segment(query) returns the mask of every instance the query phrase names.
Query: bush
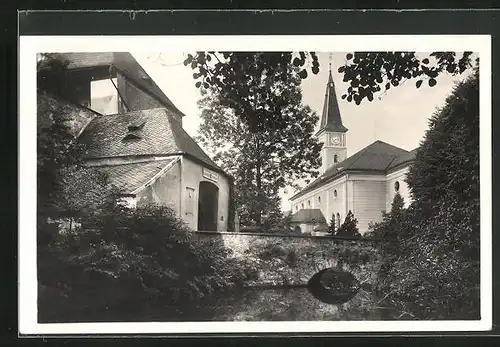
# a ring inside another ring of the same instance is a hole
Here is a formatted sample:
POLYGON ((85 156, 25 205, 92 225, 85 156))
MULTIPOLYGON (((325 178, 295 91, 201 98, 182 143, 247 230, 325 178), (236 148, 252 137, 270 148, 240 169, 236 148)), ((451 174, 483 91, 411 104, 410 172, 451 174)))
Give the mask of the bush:
POLYGON ((343 223, 338 229, 335 234, 337 236, 360 236, 359 230, 357 226, 358 221, 354 217, 353 213, 350 210, 343 223))
MULTIPOLYGON (((175 305, 184 303, 222 289, 242 285, 249 275, 253 275, 249 265, 230 257, 232 252, 216 240, 199 240, 194 238, 191 232, 169 207, 149 205, 132 209, 117 206, 112 210, 87 220, 95 228, 91 232, 79 231, 66 235, 57 234, 40 252, 39 271, 39 279, 41 284, 47 287, 57 289, 72 300, 72 311, 77 319, 82 318, 80 313, 84 308, 94 319, 107 306, 109 315, 120 318, 121 308, 126 307, 132 311, 136 308, 144 310, 145 305, 175 305)), ((49 224, 41 225, 40 233, 54 235, 49 224)), ((58 317, 63 320, 69 317, 58 317)))
POLYGON ((393 297, 401 309, 421 319, 479 319, 479 276, 480 272, 479 253, 479 238, 480 234, 479 215, 479 95, 478 88, 479 78, 476 70, 472 77, 456 86, 452 94, 446 101, 446 106, 432 118, 430 127, 411 167, 407 179, 414 201, 408 210, 404 211, 395 207, 373 231, 379 235, 395 237, 397 241, 392 248, 385 247, 386 263, 383 267, 376 286, 381 295, 393 297))

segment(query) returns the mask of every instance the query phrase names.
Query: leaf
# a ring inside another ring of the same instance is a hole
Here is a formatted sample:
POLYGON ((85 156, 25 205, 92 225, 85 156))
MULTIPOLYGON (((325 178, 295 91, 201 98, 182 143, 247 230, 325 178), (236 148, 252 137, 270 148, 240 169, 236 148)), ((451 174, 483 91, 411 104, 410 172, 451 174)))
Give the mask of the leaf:
POLYGON ((424 58, 422 61, 423 64, 429 64, 429 59, 428 58, 424 58))
POLYGON ((348 53, 346 56, 346 59, 349 60, 353 58, 353 54, 352 53, 348 53))
POLYGON ((436 79, 432 78, 430 78, 428 83, 430 87, 432 87, 436 85, 437 83, 436 79))
POLYGON ((422 84, 423 80, 418 80, 416 83, 416 87, 419 88, 422 84))
POLYGON ((303 79, 307 78, 307 74, 308 75, 306 70, 304 69, 305 70, 301 70, 298 74, 301 79, 303 79))
POLYGON ((200 87, 202 83, 199 81, 195 83, 195 87, 198 88, 200 87))

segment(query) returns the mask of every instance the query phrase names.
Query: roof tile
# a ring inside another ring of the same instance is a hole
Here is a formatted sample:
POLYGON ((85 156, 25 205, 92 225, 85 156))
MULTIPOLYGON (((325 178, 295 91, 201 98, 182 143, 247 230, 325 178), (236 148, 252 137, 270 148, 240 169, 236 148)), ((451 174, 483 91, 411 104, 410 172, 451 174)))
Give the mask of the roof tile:
POLYGON ((113 184, 125 193, 129 194, 146 183, 168 165, 174 161, 177 157, 173 157, 168 159, 148 162, 129 163, 127 164, 104 166, 99 166, 93 167, 97 170, 106 173, 111 184, 113 184))
POLYGON ((104 115, 94 118, 83 131, 78 141, 86 147, 85 159, 104 158, 126 156, 151 155, 165 155, 186 154, 216 169, 220 169, 210 158, 185 131, 180 123, 172 117, 168 110, 161 108, 129 112, 124 114, 104 115), (129 125, 145 122, 142 128, 133 132, 129 131, 129 125), (140 138, 128 140, 124 138, 131 132, 140 138))
POLYGON ((339 176, 346 171, 352 170, 356 171, 385 172, 397 158, 409 154, 410 152, 395 146, 386 143, 382 141, 378 140, 349 157, 343 161, 338 163, 325 171, 325 173, 319 177, 299 192, 289 199, 293 199, 313 190, 335 177, 339 176))

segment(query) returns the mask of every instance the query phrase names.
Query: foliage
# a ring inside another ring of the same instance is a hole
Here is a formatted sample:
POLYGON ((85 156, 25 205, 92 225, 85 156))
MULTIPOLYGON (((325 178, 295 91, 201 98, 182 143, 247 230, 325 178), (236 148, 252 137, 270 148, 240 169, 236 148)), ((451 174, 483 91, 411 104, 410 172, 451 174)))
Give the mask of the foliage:
MULTIPOLYGON (((381 271, 377 287, 380 292, 393 299, 405 310, 422 319, 479 319, 479 239, 480 234, 479 215, 479 112, 478 71, 474 75, 456 86, 443 108, 432 118, 430 127, 411 167, 407 179, 414 201, 408 210, 404 213, 397 230, 387 227, 386 233, 394 233, 398 240, 397 246, 387 252, 387 263, 381 271)), ((390 226, 388 218, 384 218, 385 225, 390 226)))
POLYGON ((446 100, 445 106, 431 118, 428 131, 423 142, 416 154, 415 165, 413 165, 408 175, 407 182, 412 187, 411 192, 413 199, 418 202, 420 208, 425 209, 436 204, 441 200, 456 201, 467 201, 475 199, 479 196, 479 106, 479 78, 477 69, 473 76, 466 81, 457 85, 452 93, 446 100))
POLYGON ((231 257, 231 252, 218 240, 196 238, 173 210, 165 206, 149 205, 131 209, 118 205, 114 209, 95 216, 85 224, 95 227, 91 230, 80 230, 71 234, 61 235, 51 242, 49 247, 42 249, 39 271, 39 283, 51 288, 55 288, 71 299, 74 315, 80 309, 87 307, 88 315, 98 316, 105 306, 109 310, 108 314, 115 314, 115 319, 120 318, 120 309, 124 305, 132 311, 150 304, 177 305, 229 287, 240 286, 252 273, 251 264, 231 257))
POLYGON ((295 84, 293 80, 297 78, 301 79, 307 77, 307 65, 311 65, 311 71, 316 75, 319 71, 319 63, 315 52, 198 52, 193 55, 189 53, 183 65, 189 66, 194 70, 193 77, 197 81, 195 84, 197 88, 211 89, 215 90, 224 106, 233 108, 237 117, 250 128, 252 132, 268 128, 275 129, 283 129, 290 124, 284 115, 287 106, 289 97, 287 93, 281 94, 273 92, 273 85, 280 82, 285 84, 290 83, 295 84), (266 101, 266 112, 260 112, 255 103, 256 97, 266 101), (256 77, 261 78, 262 83, 256 93, 255 82, 256 77), (290 73, 291 65, 295 67, 293 77, 290 73))
POLYGON ((244 110, 233 103, 228 103, 225 94, 217 88, 203 89, 200 104, 202 109, 198 140, 211 153, 218 164, 234 177, 236 202, 241 222, 245 225, 271 226, 281 219, 279 190, 299 179, 318 175, 317 169, 320 165, 319 152, 322 146, 313 135, 315 125, 318 119, 315 113, 309 107, 302 105, 302 97, 297 69, 291 66, 286 67, 287 76, 285 80, 278 75, 270 74, 262 60, 267 59, 265 54, 254 54, 254 59, 245 64, 245 89, 253 96, 247 99, 250 110, 244 110), (257 125, 242 119, 241 112, 250 112, 259 120, 257 125), (266 124, 266 118, 281 118, 285 125, 266 124), (278 110, 275 102, 281 103, 278 110))
POLYGON ((335 235, 337 230, 336 226, 336 222, 335 217, 333 214, 332 217, 328 226, 328 233, 335 235))
POLYGON ((338 229, 335 234, 337 236, 360 236, 359 230, 357 226, 358 222, 351 211, 349 211, 343 223, 338 229))
POLYGON ((346 64, 339 67, 338 71, 344 74, 343 82, 350 82, 348 89, 341 97, 349 102, 353 101, 359 105, 363 99, 373 100, 375 94, 400 85, 411 79, 417 79, 415 86, 420 88, 425 79, 430 87, 436 86, 438 75, 446 72, 454 75, 461 74, 471 66, 471 58, 472 52, 463 52, 459 59, 455 52, 433 52, 421 60, 415 52, 356 52, 346 54, 346 64))

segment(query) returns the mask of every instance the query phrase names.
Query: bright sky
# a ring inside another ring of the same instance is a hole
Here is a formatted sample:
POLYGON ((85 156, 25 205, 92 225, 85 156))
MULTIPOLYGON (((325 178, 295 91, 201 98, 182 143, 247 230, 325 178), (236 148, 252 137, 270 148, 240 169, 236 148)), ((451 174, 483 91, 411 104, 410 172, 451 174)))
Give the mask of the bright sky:
MULTIPOLYGON (((443 106, 446 97, 451 91, 455 82, 465 76, 458 77, 449 75, 443 75, 438 78, 438 84, 432 88, 424 83, 416 90, 414 79, 391 90, 379 98, 375 97, 371 103, 365 100, 359 105, 342 100, 340 97, 349 85, 342 81, 342 75, 336 71, 345 61, 345 53, 332 53, 332 75, 335 82, 340 111, 344 125, 348 128, 347 139, 348 157, 376 140, 380 140, 410 151, 417 147, 428 126, 428 119, 439 107, 443 106)), ((182 64, 185 53, 157 53, 131 52, 138 61, 176 106, 186 115, 183 119, 183 127, 191 136, 195 136, 198 129, 200 111, 197 106, 197 101, 200 96, 198 89, 194 86, 195 81, 192 76, 193 71, 182 64)), ((320 64, 320 72, 316 75, 311 74, 302 82, 303 96, 303 103, 308 105, 321 116, 328 74, 329 53, 318 53, 320 64)), ((290 209, 288 198, 295 193, 290 189, 282 193, 282 209, 286 211, 290 209)))

